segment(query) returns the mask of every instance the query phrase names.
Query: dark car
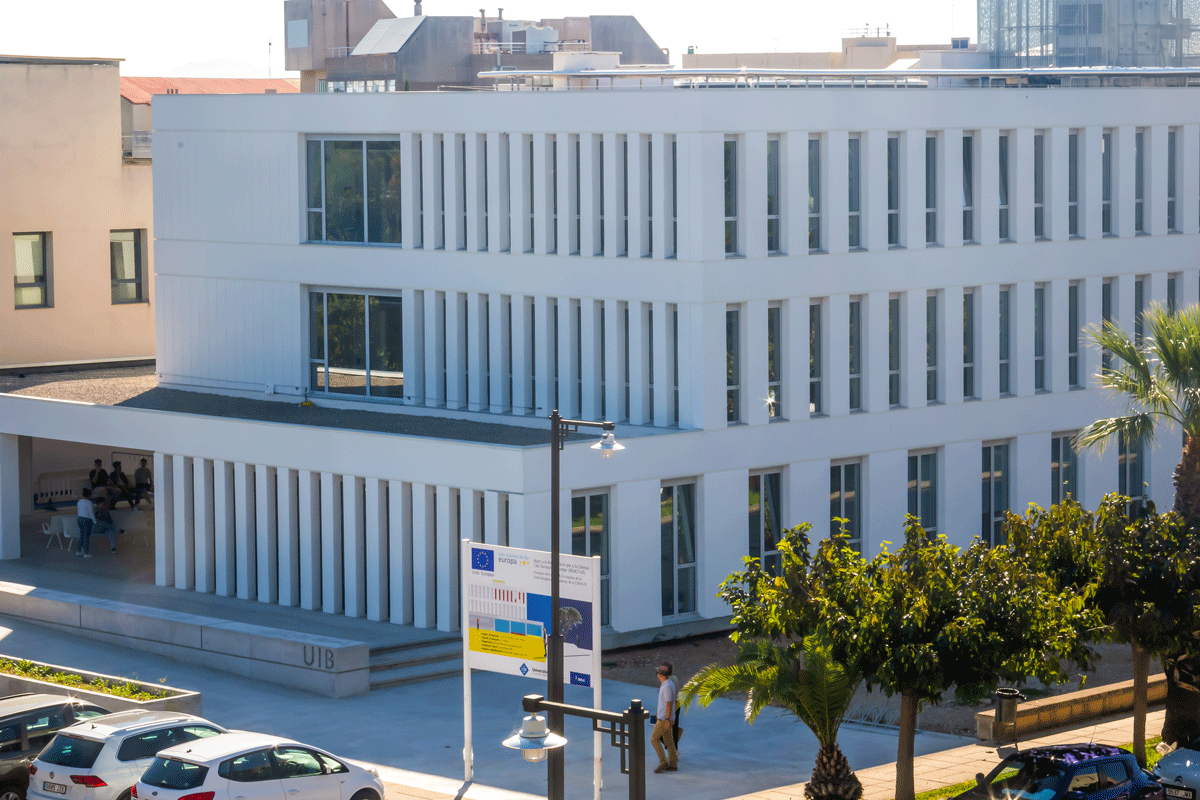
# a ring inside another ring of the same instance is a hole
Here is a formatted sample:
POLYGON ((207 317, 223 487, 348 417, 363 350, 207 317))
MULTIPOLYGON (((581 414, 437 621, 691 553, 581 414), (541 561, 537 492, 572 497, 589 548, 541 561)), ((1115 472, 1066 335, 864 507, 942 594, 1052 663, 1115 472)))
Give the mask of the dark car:
POLYGON ((976 786, 953 799, 978 800, 1162 800, 1164 793, 1162 785, 1151 775, 1140 767, 1130 752, 1116 747, 1094 744, 1078 744, 1041 747, 1018 752, 1006 758, 986 776, 979 773, 976 786))
POLYGON ((62 695, 40 694, 22 694, 0 698, 0 800, 22 800, 29 783, 28 767, 58 731, 79 721, 109 713, 107 709, 62 695))

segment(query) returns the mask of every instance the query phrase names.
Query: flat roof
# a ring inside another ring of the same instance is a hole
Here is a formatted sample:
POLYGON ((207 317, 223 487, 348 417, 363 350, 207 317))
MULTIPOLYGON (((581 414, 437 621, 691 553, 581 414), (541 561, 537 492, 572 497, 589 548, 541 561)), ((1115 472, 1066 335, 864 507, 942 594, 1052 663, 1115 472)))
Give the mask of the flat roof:
POLYGON ((118 65, 125 59, 119 58, 60 57, 52 56, 36 56, 6 55, 0 54, 0 64, 29 64, 52 65, 118 65))

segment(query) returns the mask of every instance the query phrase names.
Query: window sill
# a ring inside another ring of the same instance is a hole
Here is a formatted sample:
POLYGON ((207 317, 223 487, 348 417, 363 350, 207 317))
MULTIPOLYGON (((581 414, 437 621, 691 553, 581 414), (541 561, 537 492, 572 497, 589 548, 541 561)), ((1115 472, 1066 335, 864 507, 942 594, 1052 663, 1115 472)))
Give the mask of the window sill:
POLYGON ((926 405, 927 407, 934 406, 940 406, 945 405, 944 401, 940 400, 928 400, 926 405))
POLYGON ((742 254, 734 253, 726 253, 725 256, 726 260, 732 260, 743 259, 746 257, 742 254))
POLYGON ((904 245, 900 244, 888 244, 888 250, 902 250, 906 249, 904 245))
POLYGON ((22 310, 28 310, 49 309, 54 307, 50 304, 41 304, 39 305, 15 305, 14 309, 19 311, 22 310))
POLYGON ((901 404, 889 404, 889 410, 905 410, 907 407, 901 404))
POLYGON ((782 422, 788 422, 790 419, 779 416, 773 416, 768 419, 769 424, 772 424, 782 422))
POLYGON ((818 255, 829 254, 826 250, 819 248, 811 248, 807 251, 809 255, 818 255))
POLYGON ((926 249, 942 248, 944 246, 938 242, 926 242, 925 245, 926 249))
POLYGON ((150 303, 148 299, 138 299, 136 300, 115 300, 110 303, 114 306, 121 305, 142 305, 150 303))
POLYGON ((1075 385, 1069 387, 1069 391, 1083 391, 1087 389, 1087 387, 1082 385, 1075 385))
POLYGON ((828 418, 829 414, 822 412, 810 412, 810 419, 828 418))

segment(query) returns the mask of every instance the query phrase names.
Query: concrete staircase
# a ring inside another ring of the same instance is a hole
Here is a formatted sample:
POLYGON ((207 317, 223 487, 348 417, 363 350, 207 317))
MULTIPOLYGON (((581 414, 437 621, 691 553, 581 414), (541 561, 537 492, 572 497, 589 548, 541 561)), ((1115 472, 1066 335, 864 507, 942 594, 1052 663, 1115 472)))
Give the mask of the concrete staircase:
POLYGON ((369 673, 370 689, 374 690, 438 679, 462 674, 462 636, 449 634, 428 640, 372 647, 369 652, 369 673))

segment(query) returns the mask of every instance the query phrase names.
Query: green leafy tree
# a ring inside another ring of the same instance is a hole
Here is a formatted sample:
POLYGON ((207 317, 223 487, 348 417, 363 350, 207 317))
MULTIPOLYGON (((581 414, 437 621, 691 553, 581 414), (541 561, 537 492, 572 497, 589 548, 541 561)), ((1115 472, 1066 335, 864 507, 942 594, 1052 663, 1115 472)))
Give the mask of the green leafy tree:
POLYGON ((818 634, 830 644, 833 658, 862 675, 869 690, 876 689, 901 698, 895 797, 899 800, 914 799, 913 763, 916 720, 921 703, 938 703, 951 688, 961 702, 977 702, 992 693, 1000 682, 1021 682, 1032 677, 1051 684, 1066 681, 1065 662, 1088 654, 1081 646, 1096 618, 1079 591, 1056 592, 1052 581, 1004 547, 992 548, 976 540, 966 551, 953 546, 942 537, 931 540, 914 516, 909 516, 903 544, 895 553, 885 550, 866 563, 850 555, 834 538, 820 543, 811 569, 817 584, 813 593, 820 611, 818 634))

